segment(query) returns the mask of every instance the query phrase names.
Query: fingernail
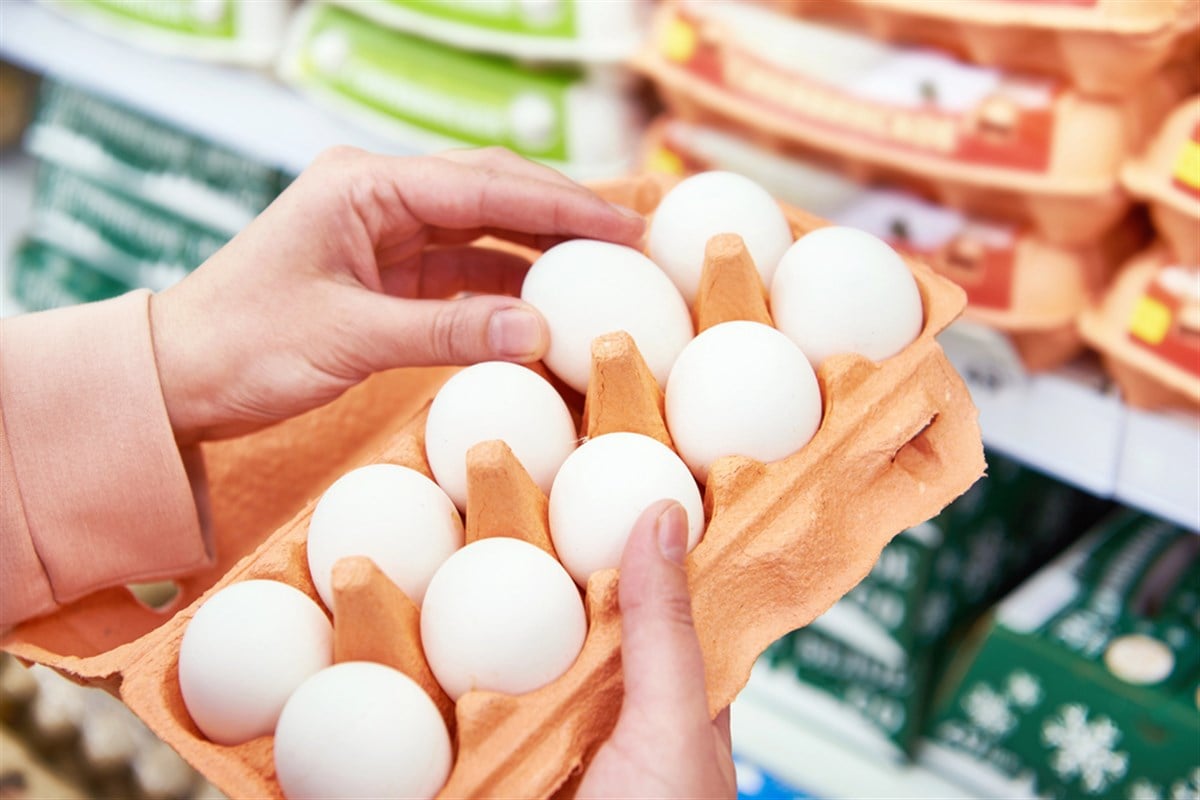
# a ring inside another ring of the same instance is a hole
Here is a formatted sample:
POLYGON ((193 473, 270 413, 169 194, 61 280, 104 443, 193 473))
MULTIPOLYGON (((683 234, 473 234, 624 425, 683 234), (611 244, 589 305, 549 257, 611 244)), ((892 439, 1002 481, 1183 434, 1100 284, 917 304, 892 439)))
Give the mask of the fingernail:
POLYGON ((494 355, 500 358, 516 360, 530 360, 540 356, 544 348, 544 328, 540 316, 532 309, 520 307, 501 309, 491 315, 488 326, 488 344, 494 355))
POLYGON ((662 556, 673 563, 682 565, 686 556, 687 544, 687 514, 679 503, 673 502, 658 517, 655 524, 658 547, 662 556))
POLYGON ((623 216, 630 219, 635 219, 640 221, 644 221, 644 215, 634 210, 622 205, 615 203, 608 204, 615 210, 623 216))

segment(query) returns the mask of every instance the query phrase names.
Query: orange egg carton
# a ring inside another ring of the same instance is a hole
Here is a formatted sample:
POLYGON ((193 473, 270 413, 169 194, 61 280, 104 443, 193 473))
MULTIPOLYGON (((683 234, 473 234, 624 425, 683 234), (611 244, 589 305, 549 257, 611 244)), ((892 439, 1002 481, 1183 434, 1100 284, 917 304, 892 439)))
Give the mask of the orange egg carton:
POLYGON ((1145 152, 1125 165, 1121 175, 1124 186, 1135 197, 1150 204, 1152 217, 1159 232, 1169 245, 1177 259, 1190 264, 1200 263, 1200 94, 1183 102, 1169 117, 1158 134, 1145 152))
POLYGON ((1161 241, 1136 256, 1121 271, 1103 300, 1086 310, 1079 320, 1080 331, 1087 342, 1101 353, 1107 370, 1118 384, 1127 403, 1137 408, 1200 410, 1200 262, 1181 263, 1161 241))
POLYGON ((1191 0, 972 0, 968 2, 949 2, 945 0, 770 0, 793 13, 847 25, 883 40, 939 47, 962 53, 968 60, 982 64, 1061 77, 1091 96, 1122 97, 1138 91, 1163 65, 1199 56, 1200 5, 1191 0))
POLYGON ((968 304, 963 317, 1007 334, 1027 370, 1034 372, 1052 370, 1078 356, 1085 346, 1076 326, 1081 310, 1101 296, 1117 268, 1150 241, 1150 229, 1144 214, 1136 210, 1087 246, 1067 247, 1051 244, 1030 229, 963 214, 953 232, 942 231, 933 239, 921 228, 945 223, 947 212, 904 186, 866 186, 819 163, 812 163, 773 150, 768 142, 757 142, 753 131, 732 131, 663 116, 650 125, 642 144, 643 167, 679 177, 706 170, 731 170, 786 193, 782 199, 803 206, 825 194, 825 211, 834 223, 859 225, 905 254, 921 259, 965 290, 968 304))
POLYGON ((941 204, 969 213, 1031 225, 1042 238, 1067 246, 1087 245, 1123 217, 1131 203, 1117 180, 1122 163, 1154 133, 1162 119, 1197 83, 1194 69, 1182 67, 1158 73, 1141 83, 1138 93, 1119 103, 1091 99, 1050 79, 1019 75, 978 76, 972 66, 914 49, 875 52, 885 46, 763 8, 723 1, 666 3, 656 14, 655 35, 633 64, 656 83, 669 110, 681 119, 749 128, 781 150, 805 157, 814 154, 868 183, 917 183, 941 204), (800 68, 774 52, 801 53, 828 48, 828 58, 809 57, 800 68), (984 93, 976 87, 959 97, 962 85, 971 83, 992 86, 984 93))
MULTIPOLYGON (((918 262, 910 262, 924 304, 925 324, 920 336, 901 353, 877 364, 852 354, 830 358, 818 371, 825 417, 813 440, 795 455, 767 465, 740 456, 721 459, 712 466, 705 497, 706 534, 687 559, 695 622, 704 656, 710 711, 715 714, 735 699, 758 655, 776 638, 813 620, 865 576, 892 535, 934 515, 979 478, 985 468, 976 412, 968 392, 934 339, 963 309, 962 291, 918 262)), ((207 741, 187 715, 177 679, 179 645, 186 626, 206 597, 233 582, 261 578, 284 581, 317 598, 307 567, 305 548, 308 523, 318 495, 346 470, 374 462, 400 463, 428 473, 421 440, 429 403, 452 369, 408 369, 379 374, 322 409, 240 439, 206 445, 213 529, 220 558, 214 569, 180 581, 180 596, 162 612, 143 607, 126 588, 102 592, 10 632, 2 646, 24 660, 46 663, 80 683, 102 686, 119 697, 214 784, 233 797, 280 798, 269 735, 234 747, 207 741)), ((335 565, 334 631, 336 660, 372 659, 395 665, 423 684, 448 718, 457 754, 443 797, 566 797, 615 723, 622 697, 617 570, 595 573, 585 589, 589 628, 582 652, 567 673, 543 688, 517 697, 474 690, 452 704, 433 681, 420 650, 416 607, 365 558, 351 558, 335 565)), ((663 396, 628 335, 615 333, 596 339, 589 393, 579 411, 585 436, 627 429, 671 442, 663 418, 663 396)), ((478 444, 469 454, 466 538, 517 534, 549 550, 546 498, 502 443, 478 444)), ((734 318, 768 320, 763 286, 738 236, 712 239, 695 312, 702 328, 734 318)), ((671 182, 647 176, 598 187, 602 196, 650 214, 671 182)), ((805 213, 786 209, 796 236, 824 224, 805 213)))

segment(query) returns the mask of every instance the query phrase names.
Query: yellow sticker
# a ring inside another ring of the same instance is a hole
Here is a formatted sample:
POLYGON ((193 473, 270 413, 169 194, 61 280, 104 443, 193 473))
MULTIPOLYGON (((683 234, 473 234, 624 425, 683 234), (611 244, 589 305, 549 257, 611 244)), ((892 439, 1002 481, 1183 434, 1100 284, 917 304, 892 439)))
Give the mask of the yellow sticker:
POLYGON ((651 171, 660 172, 675 175, 684 175, 685 168, 682 159, 675 153, 665 148, 660 147, 655 150, 648 160, 647 168, 651 171))
POLYGON ((697 35, 694 26, 683 20, 677 18, 671 20, 662 34, 660 42, 660 49, 669 60, 681 63, 687 62, 694 55, 697 45, 697 35))
POLYGON ((1173 177, 1179 182, 1196 189, 1200 189, 1200 142, 1189 140, 1182 146, 1174 166, 1173 177))
POLYGON ((1171 313, 1169 308, 1159 301, 1149 297, 1142 297, 1135 306, 1130 324, 1130 333, 1135 337, 1151 345, 1158 345, 1164 340, 1170 328, 1171 322, 1171 313))

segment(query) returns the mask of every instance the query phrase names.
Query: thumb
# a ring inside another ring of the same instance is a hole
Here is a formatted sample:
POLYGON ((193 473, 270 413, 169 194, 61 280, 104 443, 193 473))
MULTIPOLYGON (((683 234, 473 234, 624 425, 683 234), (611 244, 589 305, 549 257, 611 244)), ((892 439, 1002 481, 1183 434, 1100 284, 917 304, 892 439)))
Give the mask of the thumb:
POLYGON ((686 512, 678 502, 662 500, 645 511, 635 524, 621 559, 618 591, 622 618, 622 657, 625 687, 625 709, 635 713, 643 725, 653 721, 676 731, 709 723, 702 654, 692 620, 690 596, 684 564, 688 525, 686 512))
POLYGON ((514 361, 524 363, 536 361, 544 355, 549 339, 545 322, 537 310, 517 299, 503 296, 483 295, 451 300, 417 300, 396 298, 364 291, 354 312, 353 327, 363 332, 361 357, 365 359, 368 371, 379 371, 399 366, 462 365, 492 360, 514 361))

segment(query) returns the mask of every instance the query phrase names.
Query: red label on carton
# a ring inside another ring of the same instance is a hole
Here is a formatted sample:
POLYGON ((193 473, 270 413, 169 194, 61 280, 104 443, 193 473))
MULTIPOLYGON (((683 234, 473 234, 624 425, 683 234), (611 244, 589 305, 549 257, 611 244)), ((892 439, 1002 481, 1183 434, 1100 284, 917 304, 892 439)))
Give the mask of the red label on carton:
MULTIPOLYGON (((1016 237, 1012 232, 999 229, 985 228, 983 234, 977 226, 967 225, 962 232, 936 251, 927 253, 914 252, 914 255, 922 256, 938 273, 952 280, 966 291, 968 303, 971 307, 1003 311, 1011 309, 1013 304, 1013 293, 1016 237)), ((895 246, 903 249, 903 244, 896 241, 895 246)))
POLYGON ((975 108, 962 112, 939 109, 932 98, 925 107, 893 104, 855 95, 842 88, 792 72, 753 53, 747 43, 736 42, 726 31, 708 31, 708 23, 679 12, 669 24, 663 45, 664 55, 682 69, 761 107, 765 112, 794 119, 832 132, 910 151, 941 156, 949 160, 1043 172, 1049 165, 1053 140, 1055 87, 1044 80, 1003 79, 975 108))
POLYGON ((1145 293, 1136 303, 1129 324, 1129 335, 1132 340, 1164 360, 1200 378, 1200 276, 1200 265, 1172 265, 1162 268, 1148 286, 1145 293))

